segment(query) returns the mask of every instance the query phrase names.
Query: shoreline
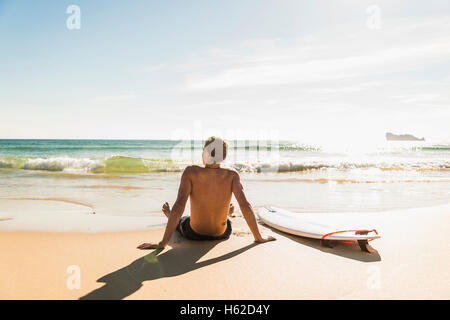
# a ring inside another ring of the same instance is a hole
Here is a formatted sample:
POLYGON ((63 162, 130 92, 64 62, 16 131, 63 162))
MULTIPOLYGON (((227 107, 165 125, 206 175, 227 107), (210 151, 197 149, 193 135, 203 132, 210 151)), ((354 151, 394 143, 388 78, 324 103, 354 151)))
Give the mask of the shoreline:
MULTIPOLYGON (((98 232, 142 229, 142 225, 160 225, 164 222, 160 213, 163 202, 176 199, 181 173, 165 173, 107 176, 91 174, 82 176, 36 171, 17 170, 4 172, 0 168, 0 188, 3 192, 0 201, 0 218, 14 218, 0 225, 0 230, 21 230, 62 231, 98 232), (17 204, 12 205, 13 200, 5 199, 36 199, 34 200, 16 200, 17 204), (79 216, 66 214, 74 211, 81 213, 79 216), (122 217, 131 217, 131 225, 122 217), (18 223, 19 214, 22 226, 18 223)), ((378 169, 349 169, 343 170, 330 169, 303 171, 299 173, 241 173, 241 179, 247 197, 254 207, 269 205, 297 212, 319 213, 324 212, 374 212, 441 205, 447 203, 450 185, 447 172, 435 172, 419 173, 415 171, 385 172, 378 169)), ((188 215, 189 205, 186 209, 188 215)))
POLYGON ((373 242, 373 246, 380 253, 373 255, 361 252, 357 246, 341 244, 333 248, 321 247, 319 241, 287 235, 260 224, 262 234, 275 236, 277 241, 256 246, 242 217, 232 218, 233 233, 228 241, 195 242, 182 239, 176 232, 167 248, 157 254, 136 249, 142 242, 158 242, 162 236, 164 228, 141 231, 90 233, 52 232, 26 232, 14 231, 0 232, 0 250, 4 256, 0 265, 0 299, 77 299, 81 298, 124 299, 446 299, 450 298, 450 257, 445 253, 450 251, 450 236, 447 232, 447 227, 450 223, 450 205, 427 208, 408 209, 394 212, 370 213, 363 218, 380 232, 381 238, 373 242), (67 273, 69 266, 78 266, 81 274, 80 289, 68 289, 67 283, 73 274, 67 273))

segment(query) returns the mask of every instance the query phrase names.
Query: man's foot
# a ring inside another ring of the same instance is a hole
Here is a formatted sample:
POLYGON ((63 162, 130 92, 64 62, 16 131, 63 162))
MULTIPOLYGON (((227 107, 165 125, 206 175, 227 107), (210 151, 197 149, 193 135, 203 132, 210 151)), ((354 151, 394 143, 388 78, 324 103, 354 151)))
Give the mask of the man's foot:
POLYGON ((233 217, 234 209, 235 209, 233 204, 231 203, 230 202, 229 213, 228 211, 228 216, 233 217))
POLYGON ((168 219, 170 214, 171 214, 171 210, 169 205, 168 202, 165 202, 162 207, 162 211, 166 216, 168 219))

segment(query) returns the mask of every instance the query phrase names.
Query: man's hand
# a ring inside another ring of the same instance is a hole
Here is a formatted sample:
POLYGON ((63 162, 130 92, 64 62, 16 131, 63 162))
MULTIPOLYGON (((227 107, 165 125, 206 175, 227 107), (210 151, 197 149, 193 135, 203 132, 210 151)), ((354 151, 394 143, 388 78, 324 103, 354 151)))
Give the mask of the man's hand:
POLYGON ((145 243, 144 243, 138 246, 137 248, 142 250, 155 249, 164 249, 165 247, 165 245, 161 242, 157 244, 145 243))
POLYGON ((275 241, 277 239, 271 236, 269 236, 265 238, 262 237, 258 239, 254 239, 256 240, 253 242, 259 243, 263 243, 271 241, 275 241))

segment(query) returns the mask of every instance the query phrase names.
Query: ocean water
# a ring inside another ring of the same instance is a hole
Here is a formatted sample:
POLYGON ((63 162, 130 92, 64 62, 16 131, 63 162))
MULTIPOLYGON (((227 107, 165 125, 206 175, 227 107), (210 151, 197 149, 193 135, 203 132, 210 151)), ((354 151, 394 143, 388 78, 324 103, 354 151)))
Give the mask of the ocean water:
MULTIPOLYGON (((180 172, 189 164, 201 164, 202 141, 140 140, 0 140, 0 168, 80 173, 128 173, 133 174, 159 172, 180 172)), ((257 173, 272 172, 276 173, 305 171, 317 169, 361 169, 377 168, 383 170, 410 170, 443 170, 450 169, 450 143, 433 144, 424 142, 385 142, 377 145, 355 146, 351 144, 340 147, 325 147, 318 145, 310 145, 294 141, 239 141, 229 141, 229 153, 225 163, 241 172, 252 172, 257 173)))
MULTIPOLYGON (((376 143, 331 145, 309 144, 298 141, 229 141, 229 151, 224 166, 232 167, 241 173, 242 181, 250 202, 255 206, 273 205, 301 212, 367 212, 448 204, 450 197, 450 142, 391 142, 381 141, 376 143)), ((8 217, 7 200, 65 201, 86 204, 98 214, 141 217, 151 215, 159 216, 162 203, 166 202, 173 203, 176 197, 180 176, 185 167, 192 164, 201 165, 202 141, 139 140, 0 140, 0 218, 8 217)))

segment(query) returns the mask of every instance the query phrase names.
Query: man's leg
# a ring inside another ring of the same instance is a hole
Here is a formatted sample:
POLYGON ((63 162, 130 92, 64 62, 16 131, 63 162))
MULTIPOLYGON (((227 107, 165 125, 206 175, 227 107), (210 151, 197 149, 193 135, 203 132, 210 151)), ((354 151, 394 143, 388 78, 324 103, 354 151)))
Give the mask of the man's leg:
MULTIPOLYGON (((165 202, 162 207, 162 212, 166 215, 167 219, 171 213, 170 204, 169 206, 168 202, 165 202)), ((182 223, 189 217, 185 216, 181 218, 177 226, 176 230, 178 231, 183 235, 181 228, 182 223)))
POLYGON ((165 202, 162 207, 162 211, 166 216, 168 219, 170 214, 171 214, 171 210, 169 205, 168 202, 165 202))
POLYGON ((231 202, 230 205, 228 214, 228 216, 233 217, 234 210, 235 210, 234 206, 231 202))

